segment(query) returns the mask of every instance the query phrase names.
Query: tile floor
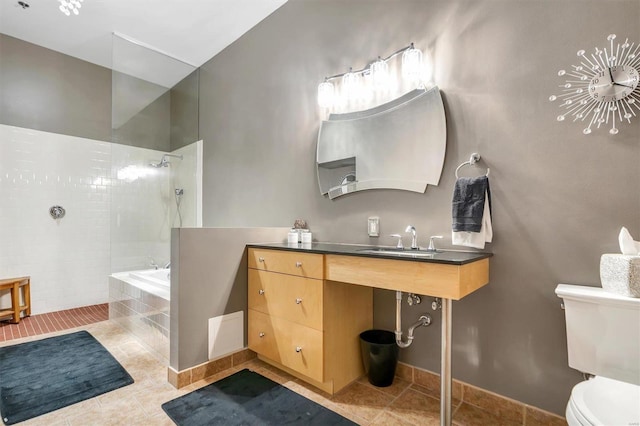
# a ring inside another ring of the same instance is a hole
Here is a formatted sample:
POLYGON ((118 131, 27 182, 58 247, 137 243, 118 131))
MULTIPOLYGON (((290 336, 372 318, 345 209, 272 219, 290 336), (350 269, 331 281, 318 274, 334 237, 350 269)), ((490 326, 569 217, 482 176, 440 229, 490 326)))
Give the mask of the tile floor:
POLYGON ((43 314, 22 318, 18 324, 13 324, 7 321, 0 321, 0 342, 6 341, 44 334, 52 332, 64 330, 104 321, 108 319, 108 303, 96 305, 88 306, 43 314))
MULTIPOLYGON (((127 370, 135 380, 133 384, 22 423, 22 425, 72 426, 79 425, 174 425, 161 408, 161 404, 225 377, 244 368, 249 368, 338 413, 361 425, 439 425, 439 401, 431 396, 429 390, 398 377, 392 386, 385 388, 372 387, 364 378, 354 383, 336 395, 331 396, 259 360, 255 359, 178 390, 167 382, 167 368, 153 356, 131 335, 115 323, 108 320, 73 328, 68 331, 54 331, 41 336, 29 335, 0 342, 0 347, 83 329, 88 331, 102 343, 127 370)), ((519 424, 495 416, 474 406, 454 401, 454 425, 514 425, 519 424)))

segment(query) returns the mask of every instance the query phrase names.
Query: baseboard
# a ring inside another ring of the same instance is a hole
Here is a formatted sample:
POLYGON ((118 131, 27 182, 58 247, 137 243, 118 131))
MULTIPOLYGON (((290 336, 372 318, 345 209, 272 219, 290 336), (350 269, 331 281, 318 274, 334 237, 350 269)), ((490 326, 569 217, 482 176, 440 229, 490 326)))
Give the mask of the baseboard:
POLYGON ((198 381, 237 366, 256 357, 256 353, 248 349, 242 350, 222 357, 215 360, 208 361, 199 365, 180 371, 179 372, 170 367, 167 368, 168 376, 168 382, 176 388, 179 389, 198 381))
MULTIPOLYGON (((454 379, 452 385, 452 398, 457 404, 462 403, 473 405, 485 411, 520 424, 566 425, 566 421, 563 417, 524 403, 474 386, 454 379)), ((250 360, 256 358, 256 353, 247 348, 232 354, 178 372, 168 366, 168 381, 175 387, 179 389, 193 383, 237 366, 250 360)), ((440 386, 440 376, 436 373, 399 362, 396 372, 396 376, 420 386, 433 395, 439 398, 440 386)), ((328 391, 320 385, 321 390, 328 391)))
MULTIPOLYGON (((454 379, 452 383, 452 398, 457 404, 462 403, 469 404, 505 419, 522 424, 567 425, 564 417, 555 414, 524 403, 474 386, 454 379)), ((399 362, 396 371, 396 376, 424 388, 427 392, 439 398, 440 392, 440 375, 430 371, 399 362)))

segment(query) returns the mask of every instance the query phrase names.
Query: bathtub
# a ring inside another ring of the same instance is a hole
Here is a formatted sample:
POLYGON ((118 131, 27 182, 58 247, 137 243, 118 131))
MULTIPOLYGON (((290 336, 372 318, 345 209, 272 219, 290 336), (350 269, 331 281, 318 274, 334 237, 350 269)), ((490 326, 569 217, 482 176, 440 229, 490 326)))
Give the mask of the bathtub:
POLYGON ((152 269, 150 270, 142 270, 122 272, 112 274, 111 277, 127 283, 143 291, 162 298, 168 301, 170 300, 170 269, 152 269))
POLYGON ((170 271, 166 269, 139 270, 115 273, 109 276, 109 319, 119 324, 133 335, 157 358, 167 366, 169 359, 170 305, 170 271))

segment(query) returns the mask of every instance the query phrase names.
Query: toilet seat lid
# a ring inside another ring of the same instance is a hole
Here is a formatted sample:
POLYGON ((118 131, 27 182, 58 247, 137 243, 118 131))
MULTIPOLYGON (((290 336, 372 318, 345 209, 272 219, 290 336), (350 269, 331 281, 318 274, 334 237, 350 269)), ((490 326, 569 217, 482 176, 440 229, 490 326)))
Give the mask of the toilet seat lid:
POLYGON ((640 386, 602 377, 596 377, 590 380, 579 383, 573 389, 571 395, 573 406, 585 420, 592 424, 619 425, 638 424, 640 420, 640 386))

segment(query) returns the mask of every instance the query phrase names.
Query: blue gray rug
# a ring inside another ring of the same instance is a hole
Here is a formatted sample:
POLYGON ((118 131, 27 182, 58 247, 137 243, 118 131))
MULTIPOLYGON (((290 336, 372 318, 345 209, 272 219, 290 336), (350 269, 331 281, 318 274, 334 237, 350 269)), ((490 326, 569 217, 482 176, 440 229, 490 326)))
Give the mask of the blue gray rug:
POLYGON ((5 424, 9 425, 24 421, 133 383, 133 379, 106 349, 91 335, 85 331, 78 332, 0 348, 0 413, 5 424))
POLYGON ((356 424, 332 411, 252 371, 245 369, 226 378, 183 396, 163 404, 162 408, 177 425, 186 426, 225 425, 223 426, 242 425, 250 426, 259 425, 303 425, 326 426, 356 425, 356 424))

